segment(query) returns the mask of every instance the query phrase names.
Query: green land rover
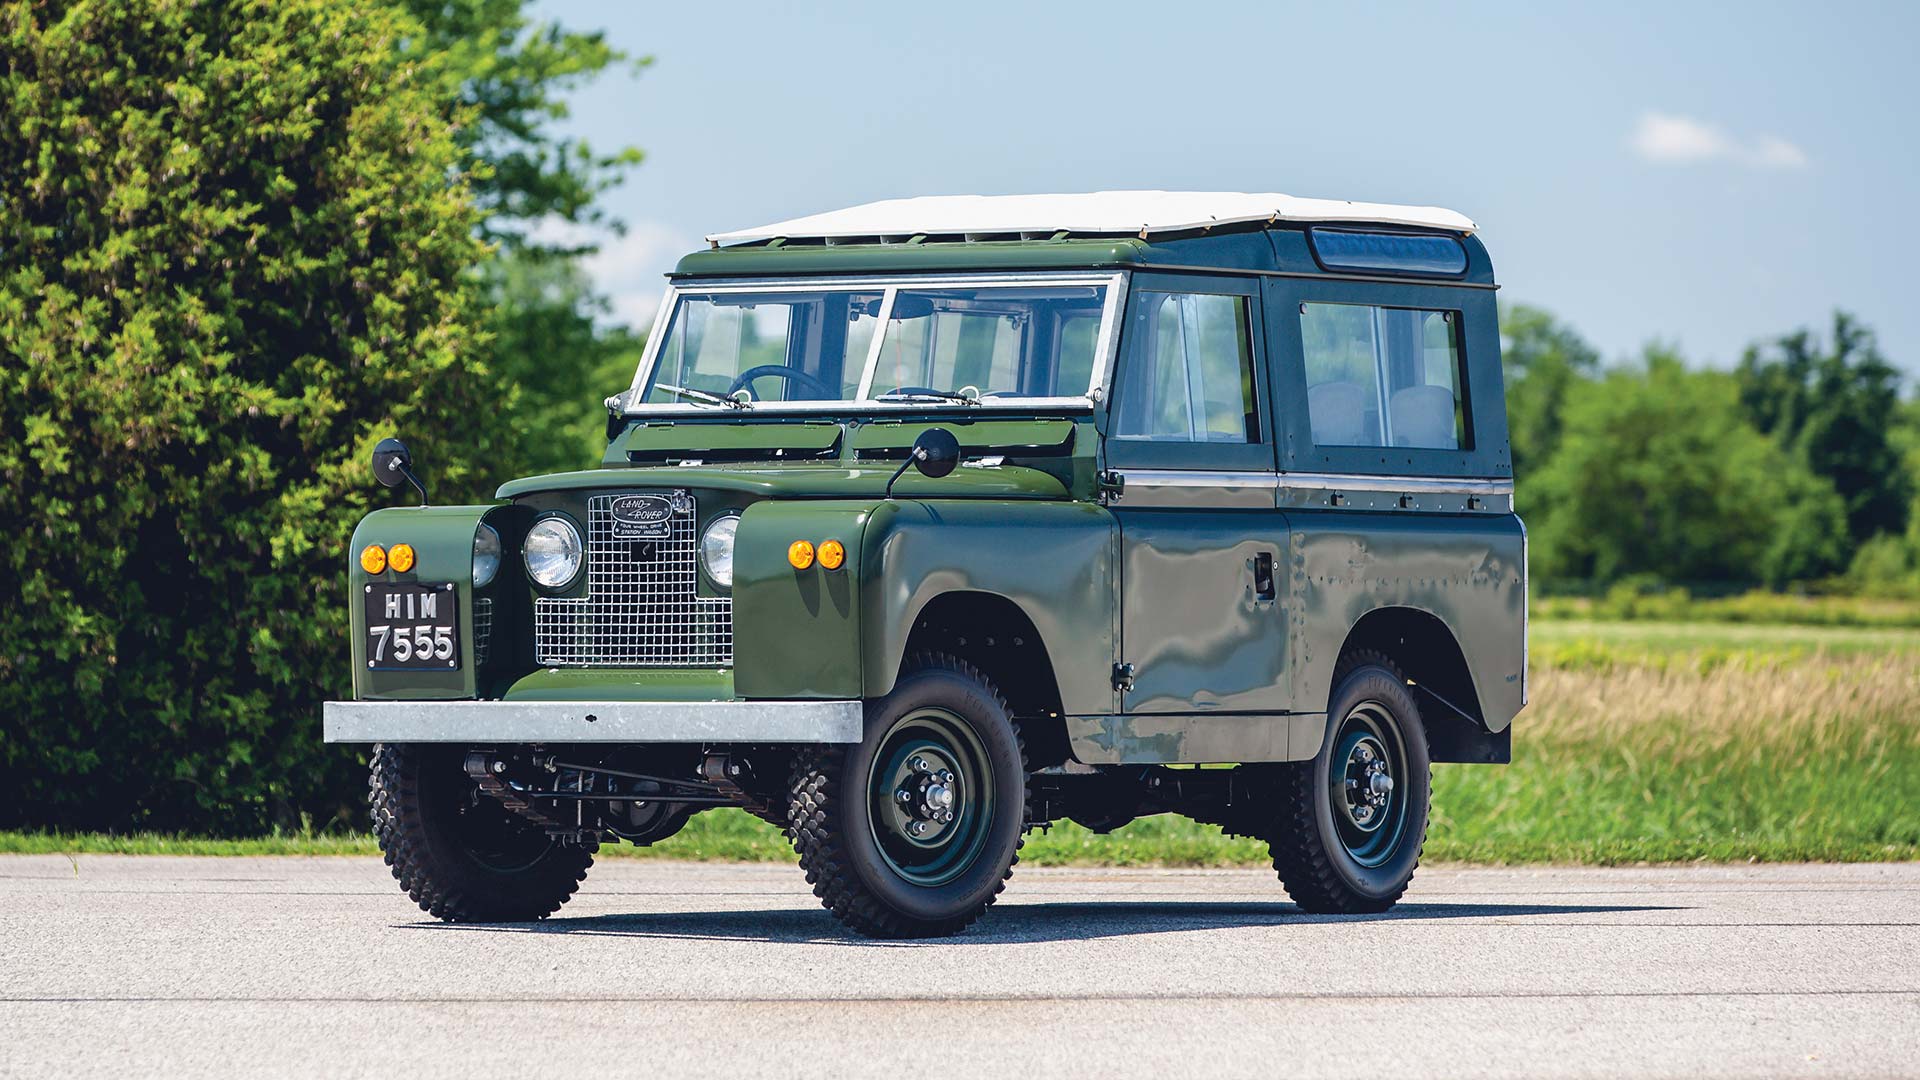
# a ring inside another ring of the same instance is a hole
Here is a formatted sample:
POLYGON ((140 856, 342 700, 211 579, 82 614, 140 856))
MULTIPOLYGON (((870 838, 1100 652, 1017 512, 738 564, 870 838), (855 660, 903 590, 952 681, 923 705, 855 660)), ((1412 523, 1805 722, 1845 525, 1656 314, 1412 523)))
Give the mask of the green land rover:
MULTIPOLYGON (((1492 268, 1471 221, 1448 210, 1234 193, 1112 193, 895 200, 717 236, 678 263, 631 388, 608 400, 608 443, 599 468, 506 483, 491 504, 383 508, 359 523, 349 553, 353 700, 325 704, 326 739, 370 744, 373 827, 400 886, 426 911, 448 921, 538 920, 568 901, 602 843, 661 841, 707 808, 740 807, 785 829, 817 897, 850 928, 882 938, 953 934, 981 916, 1005 885, 1027 832, 1066 818, 1103 834, 1144 815, 1174 812, 1267 842, 1285 890, 1307 912, 1383 912, 1406 890, 1426 836, 1431 762, 1505 762, 1526 690, 1526 541, 1514 511, 1492 268)), ((419 487, 405 446, 388 439, 373 454, 379 480, 419 487)))

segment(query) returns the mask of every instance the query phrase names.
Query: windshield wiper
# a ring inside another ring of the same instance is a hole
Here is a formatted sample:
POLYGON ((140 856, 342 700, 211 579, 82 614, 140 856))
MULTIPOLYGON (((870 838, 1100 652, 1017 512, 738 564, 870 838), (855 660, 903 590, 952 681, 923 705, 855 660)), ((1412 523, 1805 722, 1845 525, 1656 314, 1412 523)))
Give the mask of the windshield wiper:
POLYGON ((718 407, 742 410, 750 408, 749 401, 736 398, 725 397, 701 390, 663 383, 655 383, 656 388, 662 389, 693 401, 718 407))
POLYGON ((956 392, 926 389, 896 390, 879 395, 876 400, 918 401, 923 402, 947 401, 976 406, 980 404, 979 396, 956 392))

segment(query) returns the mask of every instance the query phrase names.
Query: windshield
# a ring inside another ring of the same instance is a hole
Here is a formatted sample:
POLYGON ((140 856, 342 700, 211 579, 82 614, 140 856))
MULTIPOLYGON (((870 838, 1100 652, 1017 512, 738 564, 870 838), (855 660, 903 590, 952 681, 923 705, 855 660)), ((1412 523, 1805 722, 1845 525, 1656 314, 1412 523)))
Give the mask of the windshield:
POLYGON ((813 290, 744 286, 675 292, 663 342, 634 403, 744 409, 760 403, 915 402, 999 403, 1038 398, 1085 398, 1091 389, 1106 338, 1103 332, 1112 280, 1095 283, 1014 282, 916 286, 904 282, 813 290))

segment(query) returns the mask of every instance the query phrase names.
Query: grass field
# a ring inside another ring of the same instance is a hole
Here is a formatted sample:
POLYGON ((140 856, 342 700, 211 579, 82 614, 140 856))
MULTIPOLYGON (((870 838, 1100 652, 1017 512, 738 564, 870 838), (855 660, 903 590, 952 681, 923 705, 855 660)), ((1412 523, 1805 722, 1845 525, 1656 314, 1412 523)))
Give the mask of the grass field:
MULTIPOLYGON (((1533 623, 1531 703, 1516 722, 1513 764, 1503 767, 1437 766, 1427 860, 1489 863, 1690 861, 1883 860, 1920 858, 1920 630, 1907 628, 1541 619, 1533 623)), ((1225 866, 1265 864, 1264 847, 1179 818, 1142 819, 1104 838, 1067 822, 1029 838, 1022 856, 1028 864, 1225 866)), ((354 854, 376 850, 365 835, 288 835, 241 841, 145 836, 62 836, 0 833, 0 852, 111 852, 201 854, 354 854)), ((649 849, 603 848, 610 857, 790 860, 793 853, 776 830, 737 811, 715 811, 696 817, 680 835, 649 849)))

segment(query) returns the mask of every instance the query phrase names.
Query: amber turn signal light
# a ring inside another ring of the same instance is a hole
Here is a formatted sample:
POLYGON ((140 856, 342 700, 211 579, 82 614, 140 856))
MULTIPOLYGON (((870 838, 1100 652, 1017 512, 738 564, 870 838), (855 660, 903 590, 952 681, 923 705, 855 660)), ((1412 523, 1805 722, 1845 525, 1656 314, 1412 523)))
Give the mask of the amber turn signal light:
POLYGON ((836 540, 829 539, 821 543, 818 548, 818 561, 823 568, 830 571, 839 569, 844 564, 846 553, 843 544, 836 540))
POLYGON ((796 540, 789 546, 787 554, 790 565, 799 570, 808 569, 815 561, 815 549, 811 542, 804 540, 796 540))
POLYGON ((380 545, 375 544, 364 547, 360 555, 359 559, 362 570, 371 575, 382 573, 385 569, 387 564, 387 553, 380 545))
POLYGON ((392 546, 388 553, 388 562, 392 569, 397 572, 404 573, 412 570, 416 562, 415 553, 409 544, 401 543, 392 546))

